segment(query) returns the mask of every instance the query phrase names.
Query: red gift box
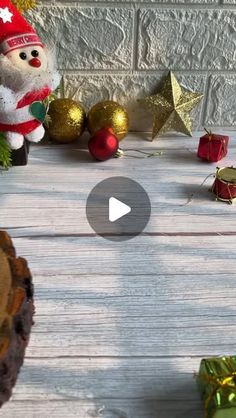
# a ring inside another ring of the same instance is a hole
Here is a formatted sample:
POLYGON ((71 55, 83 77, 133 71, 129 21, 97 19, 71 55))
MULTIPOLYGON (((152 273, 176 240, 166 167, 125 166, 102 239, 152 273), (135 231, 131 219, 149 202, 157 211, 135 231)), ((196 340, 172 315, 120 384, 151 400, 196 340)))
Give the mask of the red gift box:
POLYGON ((216 162, 220 160, 226 156, 228 149, 227 150, 228 146, 229 137, 227 136, 222 135, 218 134, 214 134, 210 132, 200 138, 197 155, 199 158, 210 161, 211 162, 216 162))

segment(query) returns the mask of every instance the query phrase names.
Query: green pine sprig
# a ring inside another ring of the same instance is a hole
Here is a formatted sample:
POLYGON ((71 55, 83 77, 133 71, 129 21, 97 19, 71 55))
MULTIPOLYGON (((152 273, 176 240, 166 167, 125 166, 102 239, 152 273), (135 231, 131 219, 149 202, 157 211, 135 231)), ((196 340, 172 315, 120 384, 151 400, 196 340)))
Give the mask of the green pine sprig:
POLYGON ((7 142, 4 135, 1 132, 0 134, 0 165, 5 169, 6 169, 10 168, 12 164, 11 155, 11 151, 10 147, 7 142))

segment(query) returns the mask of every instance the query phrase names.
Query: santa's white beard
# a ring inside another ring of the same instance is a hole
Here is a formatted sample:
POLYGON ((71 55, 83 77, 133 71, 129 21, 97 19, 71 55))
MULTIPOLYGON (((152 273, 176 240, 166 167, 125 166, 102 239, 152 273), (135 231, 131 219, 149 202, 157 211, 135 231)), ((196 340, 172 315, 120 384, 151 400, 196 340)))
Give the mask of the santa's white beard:
POLYGON ((48 66, 47 70, 43 70, 40 72, 35 72, 31 71, 27 72, 19 69, 4 55, 0 53, 0 84, 12 90, 20 100, 23 96, 30 91, 39 90, 47 86, 50 88, 53 84, 53 77, 56 72, 56 67, 54 57, 47 50, 48 66))

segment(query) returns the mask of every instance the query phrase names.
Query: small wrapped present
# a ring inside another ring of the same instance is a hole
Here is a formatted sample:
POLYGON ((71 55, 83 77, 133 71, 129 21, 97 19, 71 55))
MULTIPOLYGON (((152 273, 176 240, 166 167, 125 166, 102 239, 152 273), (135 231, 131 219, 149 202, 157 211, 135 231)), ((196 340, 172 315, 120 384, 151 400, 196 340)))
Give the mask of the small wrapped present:
POLYGON ((199 158, 212 162, 216 162, 220 160, 226 156, 227 155, 229 138, 228 136, 218 134, 214 134, 210 132, 207 131, 206 135, 205 135, 200 138, 197 155, 199 158))
POLYGON ((227 357, 203 359, 200 366, 200 370, 197 378, 202 397, 204 401, 205 418, 236 418, 236 355, 231 357, 227 357))

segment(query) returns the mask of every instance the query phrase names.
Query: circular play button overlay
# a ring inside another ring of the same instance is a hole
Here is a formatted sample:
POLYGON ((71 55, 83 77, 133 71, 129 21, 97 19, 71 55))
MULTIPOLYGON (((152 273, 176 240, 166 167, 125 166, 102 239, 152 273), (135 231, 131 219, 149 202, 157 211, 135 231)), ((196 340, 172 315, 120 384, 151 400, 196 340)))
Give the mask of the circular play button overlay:
POLYGON ((111 241, 123 241, 131 239, 139 234, 143 231, 149 220, 151 212, 151 205, 149 197, 143 187, 135 181, 125 177, 111 177, 97 184, 90 193, 87 200, 86 209, 87 218, 90 225, 97 234, 111 241))

